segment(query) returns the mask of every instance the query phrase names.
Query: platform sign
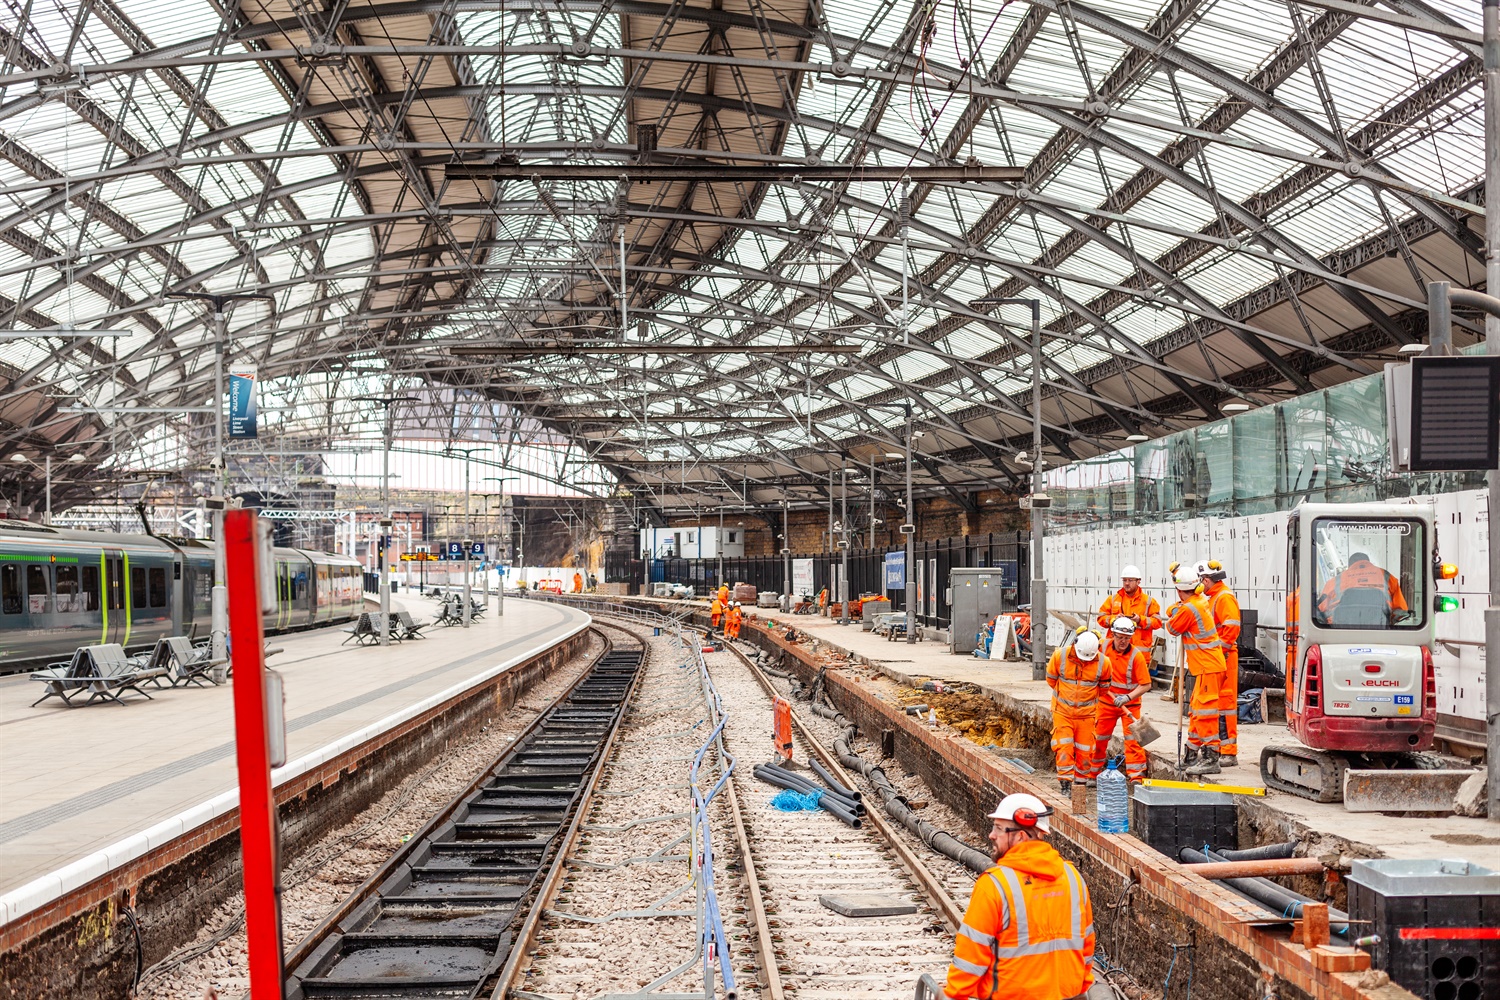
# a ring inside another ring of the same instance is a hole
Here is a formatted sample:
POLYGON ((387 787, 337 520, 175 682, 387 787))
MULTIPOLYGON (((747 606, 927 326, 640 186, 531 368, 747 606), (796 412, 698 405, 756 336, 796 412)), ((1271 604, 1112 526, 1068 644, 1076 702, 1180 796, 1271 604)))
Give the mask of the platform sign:
POLYGON ((457 541, 447 542, 444 551, 443 558, 452 561, 462 561, 464 558, 464 552, 462 542, 457 541))
POLYGON ((792 593, 796 595, 811 595, 814 591, 814 571, 812 559, 792 559, 792 593))
POLYGON ((885 590, 892 590, 904 589, 906 584, 905 577, 905 552, 900 552, 886 553, 884 562, 885 590))
POLYGON ((256 393, 257 369, 253 366, 232 366, 229 371, 229 409, 228 432, 230 438, 257 438, 257 402, 256 393))
POLYGON ((486 546, 484 542, 471 542, 470 549, 470 555, 471 559, 484 559, 486 552, 486 546))

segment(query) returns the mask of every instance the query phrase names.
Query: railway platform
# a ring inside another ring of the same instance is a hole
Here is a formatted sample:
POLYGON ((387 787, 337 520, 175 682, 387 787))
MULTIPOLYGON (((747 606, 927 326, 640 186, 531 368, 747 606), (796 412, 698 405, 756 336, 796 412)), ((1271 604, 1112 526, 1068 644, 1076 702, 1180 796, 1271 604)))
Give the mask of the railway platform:
MULTIPOLYGON (((67 708, 54 700, 32 708, 37 686, 22 675, 0 679, 0 755, 7 763, 0 775, 0 926, 127 859, 131 851, 153 849, 189 830, 197 813, 211 818, 234 806, 235 769, 231 685, 150 690, 152 700, 130 697, 126 703, 67 708)), ((269 638, 267 646, 283 650, 268 661, 285 678, 288 766, 275 773, 277 785, 403 723, 415 712, 440 703, 572 637, 587 627, 589 617, 580 610, 512 599, 501 618, 491 613, 471 626, 428 629, 426 637, 384 647, 343 644, 348 635, 338 626, 269 638)), ((420 618, 433 618, 432 602, 414 596, 393 599, 393 605, 420 618)))

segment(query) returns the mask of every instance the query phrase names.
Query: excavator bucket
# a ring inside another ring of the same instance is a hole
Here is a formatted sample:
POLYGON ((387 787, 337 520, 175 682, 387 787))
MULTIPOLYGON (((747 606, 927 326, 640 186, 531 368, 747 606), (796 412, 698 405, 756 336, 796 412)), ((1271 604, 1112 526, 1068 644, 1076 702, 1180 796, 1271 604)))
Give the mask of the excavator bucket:
POLYGON ((1387 769, 1359 770, 1349 769, 1343 774, 1343 800, 1346 811, 1358 812, 1452 812, 1458 787, 1475 772, 1464 769, 1387 769))

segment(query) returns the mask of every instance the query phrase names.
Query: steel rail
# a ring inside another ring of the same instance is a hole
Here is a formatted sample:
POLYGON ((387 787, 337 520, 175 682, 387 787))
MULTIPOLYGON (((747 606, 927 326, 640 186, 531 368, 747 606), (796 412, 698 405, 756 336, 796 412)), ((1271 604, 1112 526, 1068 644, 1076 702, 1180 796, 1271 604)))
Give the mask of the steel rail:
POLYGON ((550 868, 537 893, 521 926, 514 936, 510 951, 489 995, 491 1000, 504 1000, 530 958, 543 915, 560 887, 567 860, 573 852, 581 835, 583 822, 625 719, 629 706, 648 668, 651 649, 649 642, 616 625, 597 623, 600 627, 613 628, 641 642, 642 660, 622 701, 620 715, 597 755, 598 762, 580 794, 572 820, 554 855, 550 868))
POLYGON ((492 775, 497 765, 538 728, 550 712, 562 705, 588 676, 590 671, 612 652, 613 644, 599 631, 605 646, 571 684, 537 714, 536 718, 514 737, 501 753, 416 832, 373 874, 363 882, 310 931, 286 957, 283 968, 296 970, 337 925, 373 894, 394 870, 398 869, 423 842, 440 828, 460 805, 479 790, 492 775))
MULTIPOLYGON (((898 859, 913 877, 952 931, 956 932, 963 920, 963 911, 934 874, 909 846, 899 839, 877 805, 873 803, 861 818, 881 835, 898 859)), ((859 787, 842 766, 836 755, 829 751, 794 711, 791 717, 794 729, 841 784, 849 788, 859 787)), ((747 656, 732 644, 725 642, 725 648, 732 651, 749 670, 770 698, 775 698, 779 695, 769 677, 747 656)))

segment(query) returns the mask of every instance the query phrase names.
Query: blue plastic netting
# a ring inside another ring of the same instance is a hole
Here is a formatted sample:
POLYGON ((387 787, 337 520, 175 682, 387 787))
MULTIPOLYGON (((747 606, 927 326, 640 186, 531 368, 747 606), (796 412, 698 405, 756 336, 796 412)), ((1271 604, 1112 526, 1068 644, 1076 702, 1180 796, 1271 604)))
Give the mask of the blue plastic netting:
POLYGON ((823 793, 820 791, 807 794, 800 793, 792 789, 785 789, 771 799, 771 805, 780 811, 788 812, 807 811, 816 811, 819 807, 819 802, 823 793))

